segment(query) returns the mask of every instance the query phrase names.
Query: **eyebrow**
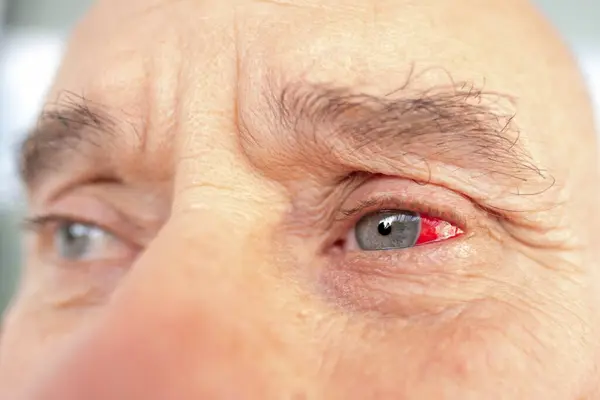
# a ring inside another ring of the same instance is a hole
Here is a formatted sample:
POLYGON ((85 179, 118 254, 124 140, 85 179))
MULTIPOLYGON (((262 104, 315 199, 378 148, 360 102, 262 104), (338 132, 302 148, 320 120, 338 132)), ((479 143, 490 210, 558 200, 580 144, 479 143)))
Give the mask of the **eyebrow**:
POLYGON ((519 183, 546 180, 545 171, 536 165, 520 141, 520 131, 515 122, 515 100, 508 95, 483 91, 467 81, 423 89, 412 89, 405 86, 381 96, 355 92, 348 88, 325 85, 287 84, 280 91, 270 90, 267 100, 276 121, 274 128, 296 133, 285 137, 295 137, 312 154, 324 154, 365 170, 376 161, 380 165, 386 163, 389 171, 406 172, 420 168, 431 174, 430 164, 436 161, 460 169, 469 170, 474 178, 488 176, 498 181, 505 180, 519 183))
MULTIPOLYGON (((313 158, 318 155, 321 160, 332 159, 366 171, 376 161, 400 172, 413 171, 418 168, 427 170, 432 162, 438 161, 460 169, 469 169, 475 176, 490 176, 521 182, 530 180, 532 176, 545 178, 543 170, 536 166, 519 141, 520 133, 513 120, 515 112, 509 108, 515 104, 509 96, 480 90, 467 82, 418 90, 413 90, 405 86, 382 96, 358 93, 349 88, 299 82, 286 85, 280 90, 265 90, 266 99, 270 114, 268 118, 273 130, 294 143, 288 153, 309 152, 313 158)), ((30 187, 54 171, 69 168, 70 155, 81 155, 84 148, 91 148, 93 153, 107 152, 116 142, 115 135, 121 122, 110 115, 107 107, 67 91, 54 103, 44 109, 34 130, 28 135, 21 148, 19 161, 22 181, 30 187)), ((240 114, 240 135, 245 142, 259 142, 240 114)), ((263 110, 252 110, 253 115, 263 110)))
POLYGON ((110 137, 116 132, 118 124, 114 117, 109 114, 107 107, 97 103, 71 92, 63 92, 56 102, 46 105, 38 118, 37 123, 21 144, 18 159, 20 178, 27 186, 31 186, 53 172, 65 167, 70 156, 82 155, 84 148, 104 148, 109 141, 110 137))

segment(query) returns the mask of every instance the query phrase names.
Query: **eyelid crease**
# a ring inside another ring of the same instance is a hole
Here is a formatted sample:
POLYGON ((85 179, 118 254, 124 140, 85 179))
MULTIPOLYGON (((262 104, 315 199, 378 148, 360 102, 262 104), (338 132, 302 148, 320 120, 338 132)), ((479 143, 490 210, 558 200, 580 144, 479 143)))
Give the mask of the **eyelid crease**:
POLYGON ((454 210, 443 209, 443 208, 427 202, 401 200, 391 195, 388 194, 384 195, 380 195, 361 201, 359 201, 357 205, 347 209, 341 209, 337 221, 341 221, 354 220, 370 212, 397 210, 416 212, 429 216, 428 217, 441 219, 454 225, 466 233, 470 230, 470 225, 468 222, 468 218, 454 210))
POLYGON ((47 214, 43 215, 23 218, 21 224, 21 229, 28 233, 33 233, 37 235, 41 234, 46 230, 51 228, 52 226, 57 227, 64 223, 77 223, 89 226, 95 227, 116 238, 129 244, 136 245, 130 241, 124 238, 122 234, 118 233, 114 228, 107 227, 103 224, 95 222, 90 219, 81 218, 56 214, 47 214))

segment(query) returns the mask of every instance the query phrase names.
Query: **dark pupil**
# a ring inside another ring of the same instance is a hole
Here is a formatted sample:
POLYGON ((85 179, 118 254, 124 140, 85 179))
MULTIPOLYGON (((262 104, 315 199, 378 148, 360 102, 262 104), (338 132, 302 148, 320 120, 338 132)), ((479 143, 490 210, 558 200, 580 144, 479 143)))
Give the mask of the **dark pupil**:
POLYGON ((386 236, 391 234, 392 230, 392 224, 388 221, 381 221, 378 226, 378 231, 382 236, 386 236))

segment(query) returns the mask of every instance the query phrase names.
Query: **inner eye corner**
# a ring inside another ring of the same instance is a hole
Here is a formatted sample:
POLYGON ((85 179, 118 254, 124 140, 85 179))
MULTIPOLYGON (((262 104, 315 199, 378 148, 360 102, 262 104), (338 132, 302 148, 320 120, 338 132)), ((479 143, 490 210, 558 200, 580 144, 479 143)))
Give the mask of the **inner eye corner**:
POLYGON ((336 249, 341 249, 343 250, 347 244, 347 240, 342 238, 340 238, 333 242, 332 246, 336 249))

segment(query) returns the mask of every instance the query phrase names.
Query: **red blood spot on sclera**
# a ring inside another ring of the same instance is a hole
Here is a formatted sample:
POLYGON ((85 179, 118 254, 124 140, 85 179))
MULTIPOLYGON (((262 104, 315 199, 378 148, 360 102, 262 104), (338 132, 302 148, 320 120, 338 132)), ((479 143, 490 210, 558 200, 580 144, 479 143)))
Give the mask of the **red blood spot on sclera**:
POLYGON ((463 233, 461 229, 454 226, 449 222, 436 218, 429 217, 425 215, 421 215, 421 229, 420 234, 415 244, 420 245, 444 240, 459 236, 463 233))

